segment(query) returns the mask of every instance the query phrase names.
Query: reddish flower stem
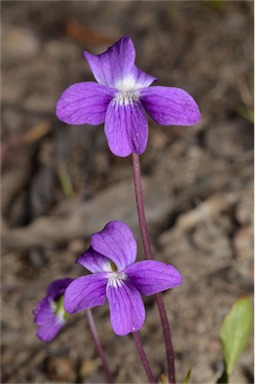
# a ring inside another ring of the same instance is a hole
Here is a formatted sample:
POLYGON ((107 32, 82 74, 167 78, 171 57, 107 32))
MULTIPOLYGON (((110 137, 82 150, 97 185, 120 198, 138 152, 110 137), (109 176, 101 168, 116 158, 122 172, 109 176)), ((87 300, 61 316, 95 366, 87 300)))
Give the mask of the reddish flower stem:
MULTIPOLYGON (((136 202, 140 229, 146 258, 149 260, 153 260, 151 249, 145 214, 144 205, 142 186, 141 177, 141 173, 140 160, 139 155, 133 153, 132 155, 133 171, 136 200, 136 202)), ((174 352, 173 351, 170 328, 161 292, 156 295, 156 301, 158 308, 160 316, 163 332, 165 344, 167 360, 168 372, 168 378, 170 384, 176 384, 175 377, 174 352)))
POLYGON ((150 367, 150 365, 146 355, 138 332, 132 333, 132 335, 134 340, 139 354, 143 365, 147 376, 150 384, 155 384, 155 379, 150 367))
POLYGON ((106 378, 107 378, 108 383, 112 384, 114 381, 110 370, 104 353, 103 349, 99 340, 98 334, 95 325, 92 313, 90 309, 85 310, 90 331, 97 351, 101 359, 106 378))

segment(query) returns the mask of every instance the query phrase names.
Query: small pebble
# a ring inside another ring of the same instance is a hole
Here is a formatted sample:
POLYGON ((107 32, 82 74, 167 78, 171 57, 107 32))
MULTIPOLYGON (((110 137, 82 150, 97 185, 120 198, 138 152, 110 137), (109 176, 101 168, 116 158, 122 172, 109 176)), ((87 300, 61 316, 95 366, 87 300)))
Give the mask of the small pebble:
POLYGON ((99 359, 84 359, 81 364, 79 373, 80 373, 81 378, 85 379, 97 371, 100 364, 100 363, 99 359))
POLYGON ((14 27, 8 31, 3 37, 2 45, 2 49, 4 60, 8 62, 16 60, 28 60, 35 56, 39 52, 40 48, 40 43, 36 36, 28 29, 21 27, 14 27))
POLYGON ((55 358, 51 358, 48 363, 47 365, 47 369, 48 373, 50 379, 54 381, 65 382, 73 383, 76 382, 76 378, 75 365, 73 361, 67 358, 61 357, 57 357, 55 358))
POLYGON ((68 252, 70 252, 72 254, 77 255, 84 251, 86 248, 86 243, 81 239, 75 239, 71 241, 70 241, 68 245, 68 252))

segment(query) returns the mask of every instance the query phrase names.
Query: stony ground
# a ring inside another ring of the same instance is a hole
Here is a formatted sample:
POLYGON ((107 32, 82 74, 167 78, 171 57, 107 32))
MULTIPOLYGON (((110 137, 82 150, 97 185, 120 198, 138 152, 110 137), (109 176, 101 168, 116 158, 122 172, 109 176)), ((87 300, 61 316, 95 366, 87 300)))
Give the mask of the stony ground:
MULTIPOLYGON (((55 104, 60 94, 68 85, 80 81, 92 80, 92 75, 82 56, 82 51, 101 52, 123 35, 130 34, 137 48, 137 66, 159 79, 158 84, 183 88, 193 95, 201 108, 202 122, 194 127, 159 127, 150 120, 149 146, 142 158, 143 180, 147 216, 155 259, 174 264, 182 273, 185 281, 181 287, 163 295, 172 329, 178 382, 182 382, 188 370, 192 368, 191 383, 215 383, 222 369, 219 330, 223 317, 237 298, 253 293, 252 225, 253 167, 253 127, 251 122, 253 70, 253 3, 246 1, 174 1, 158 2, 111 1, 2 1, 2 209, 2 383, 50 383, 54 382, 87 383, 104 383, 103 372, 89 335, 83 313, 72 316, 64 331, 51 344, 43 344, 36 338, 32 312, 51 280, 67 276, 76 277, 84 272, 73 262, 88 244, 89 234, 99 230, 111 219, 124 220, 132 227, 138 242, 140 260, 143 255, 133 194, 131 159, 115 158, 108 150, 102 127, 64 125, 55 116, 55 104)), ((112 333, 107 306, 93 310, 98 330, 117 383, 141 383, 146 381, 131 337, 119 338, 112 333)), ((157 310, 153 298, 146 298, 147 317, 141 336, 157 378, 166 370, 164 349, 157 310)), ((233 374, 232 383, 253 383, 252 339, 233 374)))

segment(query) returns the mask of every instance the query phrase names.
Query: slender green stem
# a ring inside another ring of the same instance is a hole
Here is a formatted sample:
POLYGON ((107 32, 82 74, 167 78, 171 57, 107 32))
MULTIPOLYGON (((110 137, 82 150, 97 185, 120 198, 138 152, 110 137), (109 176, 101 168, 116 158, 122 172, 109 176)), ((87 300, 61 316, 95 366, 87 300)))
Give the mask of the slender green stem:
POLYGON ((146 355, 138 332, 134 332, 136 333, 132 333, 133 338, 135 342, 139 355, 145 370, 147 376, 150 384, 155 384, 155 379, 150 367, 150 365, 146 355))
MULTIPOLYGON (((136 201, 140 229, 146 258, 149 260, 153 259, 151 249, 149 235, 146 220, 144 206, 143 193, 142 188, 141 173, 140 160, 139 155, 133 153, 132 155, 133 171, 136 201)), ((162 294, 158 293, 156 296, 156 300, 160 316, 163 332, 165 344, 167 360, 168 372, 169 384, 176 384, 175 377, 174 353, 173 350, 170 328, 164 304, 162 294)))
POLYGON ((86 312, 89 328, 95 345, 97 351, 101 359, 104 370, 108 383, 114 383, 114 381, 110 370, 108 364, 102 347, 98 336, 93 317, 92 313, 90 309, 87 309, 86 312))

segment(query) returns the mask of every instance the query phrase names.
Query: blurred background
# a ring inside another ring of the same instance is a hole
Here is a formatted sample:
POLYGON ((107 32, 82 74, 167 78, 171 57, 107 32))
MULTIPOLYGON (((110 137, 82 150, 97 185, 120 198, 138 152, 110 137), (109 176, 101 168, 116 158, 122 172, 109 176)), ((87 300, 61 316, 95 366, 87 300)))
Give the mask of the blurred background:
MULTIPOLYGON (((137 53, 136 66, 159 79, 157 84, 183 88, 196 99, 202 114, 201 124, 193 127, 160 127, 150 120, 149 143, 146 151, 141 157, 147 217, 155 259, 173 264, 184 276, 183 286, 163 295, 172 329, 178 382, 183 382, 188 370, 192 368, 191 383, 214 383, 222 370, 219 330, 223 318, 236 299, 243 295, 253 295, 252 227, 253 161, 253 3, 248 1, 209 1, 2 1, 2 130, 1 135, 2 199, 2 383, 49 383, 53 382, 88 383, 104 383, 104 375, 86 326, 84 313, 73 315, 60 335, 51 344, 43 344, 36 338, 32 311, 50 283, 57 278, 81 276, 85 270, 73 262, 88 245, 90 234, 100 230, 111 219, 126 221, 135 233, 139 247, 138 259, 144 259, 133 194, 131 158, 115 158, 108 149, 102 126, 67 126, 55 117, 55 105, 61 93, 71 84, 82 81, 93 81, 93 76, 83 56, 83 49, 95 54, 102 52, 123 35, 128 34, 133 39, 137 53)), ((101 339, 118 383, 147 382, 131 337, 117 338, 110 327, 108 307, 93 310, 101 339)), ((157 378, 166 370, 164 348, 158 315, 154 298, 146 298, 147 318, 140 334, 157 378)), ((234 373, 233 383, 253 383, 253 350, 251 341, 234 373)))

